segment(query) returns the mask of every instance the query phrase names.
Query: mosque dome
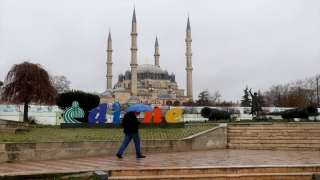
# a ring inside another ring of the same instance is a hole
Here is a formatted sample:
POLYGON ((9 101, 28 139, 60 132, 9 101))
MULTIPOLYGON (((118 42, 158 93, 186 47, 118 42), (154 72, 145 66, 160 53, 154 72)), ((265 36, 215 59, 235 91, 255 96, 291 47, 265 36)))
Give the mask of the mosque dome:
POLYGON ((165 73, 165 71, 159 67, 154 65, 148 64, 141 64, 143 65, 139 65, 137 68, 137 72, 140 73, 150 72, 153 73, 165 73))
POLYGON ((112 97, 112 96, 111 92, 107 90, 107 91, 104 92, 100 94, 102 97, 112 97))
POLYGON ((120 87, 112 90, 115 92, 125 92, 126 91, 125 88, 120 87))
POLYGON ((158 94, 158 98, 165 99, 172 99, 172 96, 169 94, 164 93, 159 95, 158 94))
POLYGON ((136 96, 131 96, 128 100, 128 105, 138 104, 140 101, 140 99, 136 96))

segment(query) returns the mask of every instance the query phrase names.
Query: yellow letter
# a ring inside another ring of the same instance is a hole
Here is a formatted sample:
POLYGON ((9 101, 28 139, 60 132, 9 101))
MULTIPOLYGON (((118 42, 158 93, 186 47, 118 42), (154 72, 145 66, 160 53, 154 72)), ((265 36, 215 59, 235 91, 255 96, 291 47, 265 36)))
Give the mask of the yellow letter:
POLYGON ((182 113, 182 109, 180 108, 173 108, 171 109, 167 112, 165 117, 167 122, 170 123, 176 123, 180 122, 181 117, 180 119, 180 117, 182 113))

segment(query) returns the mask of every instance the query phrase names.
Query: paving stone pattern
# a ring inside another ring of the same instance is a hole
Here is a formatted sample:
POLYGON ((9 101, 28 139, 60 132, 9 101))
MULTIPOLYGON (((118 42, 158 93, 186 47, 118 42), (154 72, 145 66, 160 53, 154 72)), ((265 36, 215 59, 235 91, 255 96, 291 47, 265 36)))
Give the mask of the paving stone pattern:
POLYGON ((103 171, 119 169, 142 169, 165 168, 186 168, 191 167, 195 168, 214 167, 253 167, 295 166, 320 165, 320 151, 295 151, 273 150, 251 150, 229 149, 216 149, 208 151, 197 151, 189 152, 169 153, 147 154, 147 158, 143 159, 138 159, 133 155, 123 154, 124 159, 119 159, 115 156, 104 156, 88 157, 69 159, 38 161, 4 163, 0 164, 0 176, 11 175, 41 173, 51 173, 71 172, 90 171, 103 170, 103 171))

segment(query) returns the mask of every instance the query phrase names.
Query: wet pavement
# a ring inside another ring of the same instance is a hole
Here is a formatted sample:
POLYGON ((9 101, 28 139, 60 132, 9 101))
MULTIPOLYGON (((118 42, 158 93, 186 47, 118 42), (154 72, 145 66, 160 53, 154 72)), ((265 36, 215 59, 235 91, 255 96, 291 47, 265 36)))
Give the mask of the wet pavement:
POLYGON ((181 152, 167 153, 145 154, 148 157, 141 159, 136 158, 134 154, 124 154, 122 159, 119 159, 115 156, 101 156, 65 159, 37 161, 0 163, 0 177, 16 175, 27 175, 34 174, 78 172, 104 170, 104 171, 118 169, 144 169, 167 168, 186 168, 190 167, 194 168, 213 167, 259 167, 282 166, 308 166, 313 165, 320 166, 320 151, 296 151, 274 150, 251 150, 229 149, 213 149, 215 150, 205 151, 181 152))

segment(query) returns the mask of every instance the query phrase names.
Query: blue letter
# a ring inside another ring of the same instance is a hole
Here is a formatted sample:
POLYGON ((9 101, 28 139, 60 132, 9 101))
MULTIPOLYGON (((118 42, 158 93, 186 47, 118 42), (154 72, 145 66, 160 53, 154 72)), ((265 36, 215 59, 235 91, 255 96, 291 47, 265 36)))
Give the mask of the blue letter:
POLYGON ((104 103, 99 105, 99 108, 93 109, 90 113, 88 117, 88 122, 91 123, 96 123, 98 121, 100 123, 105 123, 106 121, 105 116, 106 118, 107 104, 104 103), (99 115, 97 119, 96 118, 97 113, 99 113, 99 115))

